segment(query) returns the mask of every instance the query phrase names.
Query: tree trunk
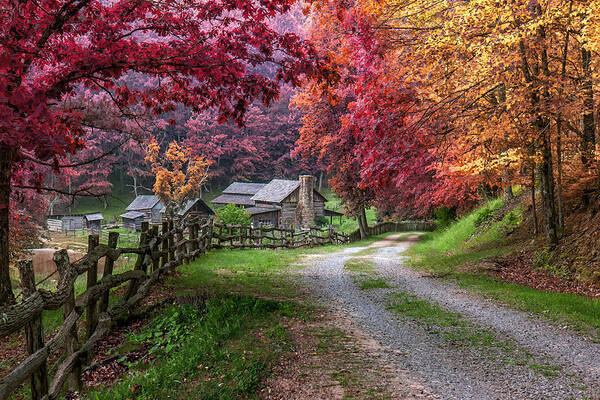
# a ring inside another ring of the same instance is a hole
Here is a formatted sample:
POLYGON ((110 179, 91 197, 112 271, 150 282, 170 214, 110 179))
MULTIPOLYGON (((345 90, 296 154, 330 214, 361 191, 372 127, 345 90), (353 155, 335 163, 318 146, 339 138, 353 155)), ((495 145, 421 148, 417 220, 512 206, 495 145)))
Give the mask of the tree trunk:
POLYGON ((138 190, 137 179, 135 173, 132 173, 133 184, 133 188, 135 197, 139 196, 138 195, 138 190))
POLYGON ((583 123, 582 130, 582 146, 581 159, 584 166, 588 167, 591 160, 592 160, 595 148, 595 131, 594 108, 593 87, 591 65, 591 51, 584 49, 581 50, 582 58, 582 68, 584 75, 582 89, 584 98, 583 103, 583 112, 582 119, 583 123))
POLYGON ((504 172, 502 178, 504 189, 504 198, 505 202, 507 202, 511 201, 514 197, 513 191, 510 182, 508 175, 508 172, 504 172))
POLYGON ((548 243, 552 246, 558 244, 557 223, 557 219, 555 203, 554 182, 553 175, 552 154, 549 130, 547 129, 543 135, 542 144, 542 159, 540 167, 540 178, 542 202, 542 208, 545 232, 548 243))
POLYGON ((319 182, 318 187, 319 193, 322 189, 323 177, 324 175, 323 171, 320 171, 319 182))
POLYGON ((361 237, 361 239, 364 239, 368 237, 368 226, 366 218, 366 212, 364 208, 362 208, 357 217, 358 221, 359 229, 361 237))
POLYGON ((10 304, 13 304, 15 300, 11 285, 10 276, 9 263, 10 259, 9 254, 9 217, 10 205, 12 166, 14 153, 12 149, 4 145, 0 145, 0 307, 10 304))
POLYGON ((556 149, 557 157, 557 195, 558 217, 558 224, 560 229, 561 235, 564 229, 564 208, 563 204, 562 183, 562 153, 561 128, 562 122, 560 118, 557 121, 557 151, 556 149))
POLYGON ((538 220, 536 206, 536 198, 535 194, 536 186, 536 176, 535 169, 536 171, 536 166, 535 162, 532 163, 531 180, 531 196, 532 208, 532 212, 534 227, 534 233, 536 236, 539 232, 538 227, 538 220))

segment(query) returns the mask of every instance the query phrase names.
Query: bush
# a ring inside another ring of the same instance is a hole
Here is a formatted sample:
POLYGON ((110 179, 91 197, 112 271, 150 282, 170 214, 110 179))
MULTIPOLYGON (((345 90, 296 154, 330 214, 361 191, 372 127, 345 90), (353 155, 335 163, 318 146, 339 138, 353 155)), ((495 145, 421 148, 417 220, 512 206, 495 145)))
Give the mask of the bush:
POLYGON ((251 214, 242 207, 239 207, 234 204, 227 204, 227 206, 216 209, 215 212, 217 216, 218 222, 222 223, 226 225, 250 225, 251 221, 251 214))
POLYGON ((491 208, 485 207, 478 212, 477 215, 476 219, 474 223, 476 227, 479 227, 493 218, 494 212, 495 210, 491 208))
POLYGON ((535 269, 545 269, 549 267, 552 256, 551 252, 547 249, 545 248, 543 249, 535 252, 534 254, 533 261, 533 265, 535 269))
POLYGON ((434 216, 437 226, 442 229, 450 225, 456 218, 456 209, 452 208, 443 207, 435 210, 434 212, 434 216))
POLYGON ((324 216, 318 216, 315 220, 315 224, 318 226, 325 226, 329 225, 330 222, 328 218, 324 216))

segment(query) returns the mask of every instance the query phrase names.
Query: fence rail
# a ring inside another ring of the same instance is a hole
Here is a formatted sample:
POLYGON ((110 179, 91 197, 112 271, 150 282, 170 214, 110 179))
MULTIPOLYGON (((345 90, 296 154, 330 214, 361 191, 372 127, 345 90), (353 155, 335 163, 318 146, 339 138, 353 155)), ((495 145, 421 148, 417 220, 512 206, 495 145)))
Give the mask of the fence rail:
MULTIPOLYGON (((357 232, 348 235, 334 231, 331 227, 322 229, 314 227, 300 231, 270 227, 228 226, 215 223, 211 220, 202 224, 196 221, 177 225, 173 221, 163 222, 160 232, 157 226, 150 227, 148 223, 144 222, 139 240, 129 247, 118 246, 123 235, 116 232, 89 235, 87 255, 75 262, 70 262, 66 249, 56 251, 53 258, 59 275, 57 286, 54 292, 35 287, 32 260, 19 260, 18 265, 23 291, 21 302, 0 311, 0 337, 4 337, 24 329, 29 356, 11 372, 0 379, 0 400, 6 399, 29 378, 32 399, 58 399, 66 383, 72 391, 80 389, 80 377, 82 369, 89 360, 94 344, 109 331, 112 324, 127 317, 133 313, 139 301, 146 297, 154 283, 164 274, 180 265, 189 263, 203 253, 213 248, 294 248, 332 243, 339 244, 357 240, 357 232), (62 309, 63 323, 48 342, 44 343, 42 320, 42 311, 62 309), (114 263, 124 254, 133 254, 137 256, 134 269, 113 275, 114 263), (49 379, 47 361, 50 355, 62 349, 62 356, 57 362, 54 375, 49 379), (77 276, 87 274, 87 283, 85 292, 75 296, 74 284, 77 276), (98 264, 104 258, 103 276, 98 280, 98 264), (110 290, 123 284, 127 286, 123 293, 110 290), (81 324, 85 327, 85 337, 79 337, 81 324), (121 296, 117 301, 109 301, 110 296, 121 296), (107 244, 101 244, 101 236, 105 239, 107 244), (85 321, 80 320, 85 313, 85 321)), ((369 234, 378 234, 400 229, 407 230, 430 229, 432 224, 406 223, 382 223, 369 228, 369 234)))

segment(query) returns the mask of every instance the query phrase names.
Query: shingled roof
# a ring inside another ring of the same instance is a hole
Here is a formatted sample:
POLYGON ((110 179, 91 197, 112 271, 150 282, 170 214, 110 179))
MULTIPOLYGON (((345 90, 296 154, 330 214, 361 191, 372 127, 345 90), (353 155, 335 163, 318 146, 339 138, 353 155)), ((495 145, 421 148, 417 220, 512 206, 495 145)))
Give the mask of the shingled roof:
POLYGON ((99 220, 102 221, 103 219, 103 215, 100 213, 93 213, 89 214, 86 214, 85 217, 88 221, 95 221, 99 220))
POLYGON ((252 198, 252 200, 257 201, 261 201, 275 203, 280 203, 286 198, 295 190, 299 187, 300 183, 299 181, 286 180, 278 179, 273 179, 272 181, 257 192, 252 198))
MULTIPOLYGON (((210 215, 214 215, 214 211, 200 198, 194 198, 196 199, 191 199, 186 201, 186 202, 183 206, 177 213, 179 216, 183 216, 198 202, 200 202, 201 207, 210 215)), ((163 209, 160 213, 164 213, 165 209, 163 209)))
POLYGON ((255 202, 251 199, 251 195, 227 194, 223 194, 210 201, 214 204, 228 204, 232 203, 237 205, 250 206, 254 206, 255 202))
POLYGON ((133 201, 126 209, 126 211, 130 211, 145 210, 153 208, 159 201, 157 197, 153 195, 138 195, 133 201))
POLYGON ((255 194, 265 186, 268 184, 262 183, 256 183, 238 182, 234 182, 222 191, 223 194, 251 195, 255 194))
POLYGON ((120 217, 127 219, 136 219, 140 217, 144 217, 145 215, 144 213, 136 211, 130 211, 126 213, 120 215, 120 217))
POLYGON ((273 212, 280 210, 281 210, 281 207, 277 206, 273 207, 250 207, 245 210, 252 215, 256 215, 273 212))

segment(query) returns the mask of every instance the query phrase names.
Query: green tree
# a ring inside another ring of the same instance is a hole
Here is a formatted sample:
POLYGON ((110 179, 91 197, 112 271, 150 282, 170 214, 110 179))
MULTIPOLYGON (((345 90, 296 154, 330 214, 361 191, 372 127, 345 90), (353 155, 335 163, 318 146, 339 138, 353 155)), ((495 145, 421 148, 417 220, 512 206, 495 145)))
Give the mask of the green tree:
POLYGON ((227 206, 216 209, 216 214, 219 222, 228 225, 250 225, 251 221, 251 215, 245 208, 236 206, 235 204, 227 204, 227 206))

